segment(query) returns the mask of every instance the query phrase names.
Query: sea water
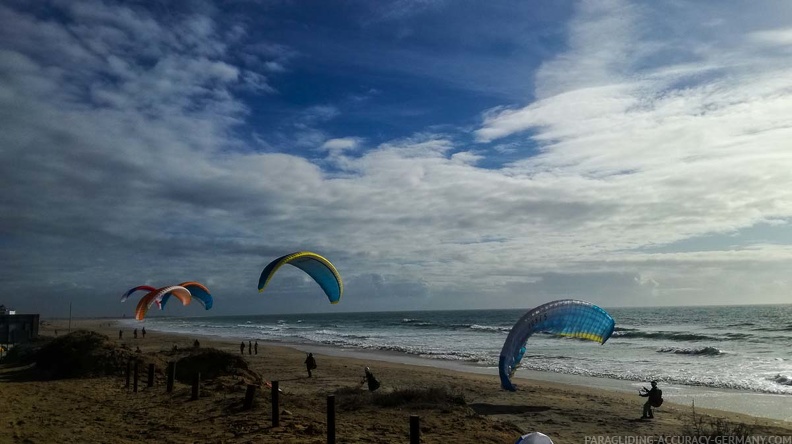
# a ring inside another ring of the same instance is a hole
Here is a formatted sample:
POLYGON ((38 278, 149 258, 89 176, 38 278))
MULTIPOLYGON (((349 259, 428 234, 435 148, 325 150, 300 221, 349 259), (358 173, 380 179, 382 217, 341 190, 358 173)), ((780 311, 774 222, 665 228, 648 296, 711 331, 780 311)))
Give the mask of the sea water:
MULTIPOLYGON (((614 380, 644 382, 655 379, 663 383, 784 395, 792 395, 792 305, 636 308, 607 308, 616 322, 616 330, 606 344, 536 333, 528 341, 527 350, 516 376, 526 376, 532 371, 547 373, 596 377, 614 380)), ((496 373, 499 353, 510 328, 527 310, 478 310, 474 311, 437 311, 238 316, 178 318, 149 317, 144 324, 151 330, 306 345, 322 345, 344 350, 370 350, 395 353, 466 366, 472 370, 496 373)))

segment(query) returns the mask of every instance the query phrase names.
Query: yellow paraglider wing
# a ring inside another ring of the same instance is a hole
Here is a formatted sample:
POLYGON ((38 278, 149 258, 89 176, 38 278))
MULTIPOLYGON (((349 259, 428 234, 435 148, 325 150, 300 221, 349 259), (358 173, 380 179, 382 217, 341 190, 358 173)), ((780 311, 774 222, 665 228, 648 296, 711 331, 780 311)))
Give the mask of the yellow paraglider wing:
POLYGON ((343 283, 340 275, 331 262, 325 258, 315 253, 306 251, 302 251, 283 256, 269 263, 264 269, 261 274, 258 285, 259 293, 263 291, 276 271, 283 265, 288 264, 292 265, 302 270, 314 279, 324 291, 331 303, 334 304, 338 303, 343 293, 343 283))

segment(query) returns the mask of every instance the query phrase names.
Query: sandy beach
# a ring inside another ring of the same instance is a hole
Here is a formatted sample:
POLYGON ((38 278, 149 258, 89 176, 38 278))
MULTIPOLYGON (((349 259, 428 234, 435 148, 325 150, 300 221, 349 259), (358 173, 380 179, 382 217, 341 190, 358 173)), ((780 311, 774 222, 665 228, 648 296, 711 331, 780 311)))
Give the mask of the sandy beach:
MULTIPOLYGON (((336 394, 336 440, 345 443, 409 443, 409 416, 420 416, 421 442, 512 443, 522 434, 537 430, 550 436, 555 443, 587 443, 598 437, 630 436, 651 439, 689 435, 693 421, 692 406, 667 402, 656 412, 654 420, 639 420, 643 398, 611 391, 540 381, 521 380, 521 390, 513 394, 500 389, 497 377, 436 368, 325 355, 315 352, 318 367, 311 378, 307 377, 304 352, 290 347, 259 342, 258 354, 244 356, 251 369, 268 381, 280 381, 280 426, 272 427, 271 395, 266 389, 257 393, 257 405, 251 410, 241 409, 246 383, 229 377, 203 381, 200 399, 191 401, 191 386, 177 382, 173 393, 166 393, 164 376, 159 368, 154 387, 147 388, 143 370, 138 393, 127 390, 123 376, 43 381, 24 377, 24 372, 4 365, 0 371, 0 443, 122 443, 145 442, 184 443, 259 443, 263 442, 326 443, 326 396, 336 394), (375 405, 361 381, 364 367, 370 366, 383 385, 377 393, 383 394, 434 387, 464 399, 464 403, 410 403, 393 406, 375 405)), ((133 339, 131 329, 124 325, 124 339, 118 340, 119 325, 113 320, 73 320, 71 330, 86 329, 105 334, 113 341, 141 350, 141 355, 164 362, 164 355, 176 346, 181 349, 190 348, 195 338, 148 330, 146 338, 133 339)), ((792 436, 792 423, 699 408, 695 411, 706 424, 715 421, 749 426, 751 436, 792 436)), ((239 354, 239 342, 201 337, 201 345, 239 354)), ((67 327, 65 321, 54 321, 41 328, 41 336, 65 335, 67 327)))

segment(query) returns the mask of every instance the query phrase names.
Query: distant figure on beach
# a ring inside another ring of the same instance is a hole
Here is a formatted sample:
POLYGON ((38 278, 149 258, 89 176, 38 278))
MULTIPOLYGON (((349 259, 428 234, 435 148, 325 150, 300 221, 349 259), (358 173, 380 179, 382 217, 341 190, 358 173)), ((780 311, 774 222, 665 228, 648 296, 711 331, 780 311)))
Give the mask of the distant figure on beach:
POLYGON ((123 330, 119 330, 119 339, 122 339, 123 335, 123 330))
POLYGON ((641 419, 649 419, 653 418, 653 414, 652 407, 660 407, 663 402, 661 390, 657 388, 657 381, 654 380, 650 382, 652 387, 650 390, 644 387, 639 392, 639 396, 648 398, 643 407, 643 414, 641 419))
POLYGON ((248 354, 251 355, 252 355, 252 345, 251 341, 248 341, 248 354))
POLYGON ((254 354, 256 354, 257 356, 258 350, 258 346, 257 339, 254 344, 254 354))
POLYGON ((244 354, 245 346, 244 341, 242 341, 240 345, 240 353, 243 354, 244 354))
POLYGON ((313 353, 309 353, 304 363, 305 363, 307 370, 309 379, 311 376, 312 378, 312 370, 316 369, 317 367, 315 359, 312 354, 313 353))
POLYGON ((140 348, 138 347, 140 346, 137 346, 135 352, 138 353, 142 353, 140 348))
POLYGON ((145 338, 146 334, 146 330, 145 327, 143 327, 141 333, 142 333, 142 337, 145 338))
POLYGON ((138 335, 138 331, 136 327, 133 332, 133 335, 134 339, 137 339, 138 335))
POLYGON ((200 344, 198 340, 199 339, 195 339, 194 344, 193 342, 193 347, 196 348, 200 348, 200 344))
POLYGON ((368 384, 368 390, 372 392, 377 390, 380 386, 380 382, 376 378, 371 371, 369 367, 365 367, 365 375, 362 381, 368 384))

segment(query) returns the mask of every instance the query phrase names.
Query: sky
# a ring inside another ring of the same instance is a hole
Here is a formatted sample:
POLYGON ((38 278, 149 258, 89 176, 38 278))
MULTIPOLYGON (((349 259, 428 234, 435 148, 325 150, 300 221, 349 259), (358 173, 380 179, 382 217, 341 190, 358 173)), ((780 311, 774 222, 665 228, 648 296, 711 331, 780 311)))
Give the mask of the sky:
POLYGON ((0 3, 0 305, 48 316, 67 316, 70 303, 75 316, 133 316, 136 300, 119 303, 120 295, 136 285, 166 286, 189 280, 205 283, 216 301, 212 310, 170 303, 162 315, 180 316, 437 309, 527 308, 556 299, 579 298, 604 307, 792 303, 792 1, 697 1, 555 0, 473 2, 464 0, 204 1, 7 1, 0 3), (263 294, 257 291, 258 277, 267 263, 280 256, 302 250, 319 253, 334 263, 345 283, 341 303, 331 306, 316 283, 294 266, 281 267, 263 294))

